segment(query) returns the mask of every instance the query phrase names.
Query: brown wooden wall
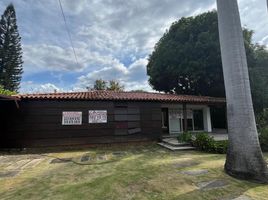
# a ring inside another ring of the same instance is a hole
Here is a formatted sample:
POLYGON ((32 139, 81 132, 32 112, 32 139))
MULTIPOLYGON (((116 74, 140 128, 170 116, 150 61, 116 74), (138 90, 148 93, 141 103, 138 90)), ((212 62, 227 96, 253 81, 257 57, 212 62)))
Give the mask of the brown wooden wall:
MULTIPOLYGON (((12 107, 12 104, 8 101, 0 100, 0 134, 2 135, 6 130, 6 120, 5 120, 8 114, 8 108, 12 107)), ((14 105, 15 107, 15 104, 14 105)))
POLYGON ((18 109, 14 106, 4 106, 9 109, 6 115, 1 112, 2 120, 6 128, 0 127, 1 147, 36 147, 47 146, 70 145, 81 145, 107 143, 116 143, 136 141, 157 140, 161 134, 161 107, 159 103, 149 102, 120 102, 98 101, 76 101, 50 100, 44 101, 32 100, 30 101, 23 101, 19 102, 20 108, 18 109), (62 111, 83 111, 82 125, 62 125, 62 111), (88 110, 107 110, 108 118, 108 123, 102 124, 88 124, 88 110))

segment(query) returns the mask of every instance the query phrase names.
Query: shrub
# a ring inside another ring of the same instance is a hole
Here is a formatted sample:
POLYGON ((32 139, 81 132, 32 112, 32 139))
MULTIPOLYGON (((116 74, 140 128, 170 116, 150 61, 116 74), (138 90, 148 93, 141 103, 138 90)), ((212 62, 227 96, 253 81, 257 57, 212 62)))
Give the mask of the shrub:
POLYGON ((214 151, 215 153, 226 154, 227 152, 228 145, 228 141, 226 140, 222 141, 214 141, 214 151))
POLYGON ((177 137, 177 138, 179 142, 184 142, 191 143, 192 141, 192 134, 190 132, 186 132, 181 134, 177 137))
POLYGON ((263 127, 260 131, 260 133, 259 137, 260 143, 262 150, 262 151, 266 151, 267 153, 268 149, 268 127, 264 128, 263 127))
MULTIPOLYGON (((177 139, 178 139, 179 142, 185 142, 190 143, 199 150, 207 152, 214 153, 224 154, 227 152, 228 142, 227 140, 221 141, 215 141, 213 137, 208 135, 207 133, 197 133, 193 135, 192 133, 188 132, 187 132, 179 135, 177 139)), ((268 133, 266 139, 266 144, 268 144, 268 133)))
POLYGON ((198 149, 204 151, 210 152, 213 147, 213 145, 214 141, 212 137, 205 133, 200 133, 196 134, 195 138, 192 142, 193 146, 194 146, 198 149))
POLYGON ((206 133, 198 133, 192 141, 193 146, 197 148, 199 150, 212 153, 218 153, 223 154, 227 152, 228 142, 229 141, 215 141, 212 136, 210 136, 206 133))
POLYGON ((258 129, 262 129, 266 127, 268 127, 268 108, 267 108, 265 109, 264 109, 262 113, 261 113, 256 117, 257 125, 258 129))

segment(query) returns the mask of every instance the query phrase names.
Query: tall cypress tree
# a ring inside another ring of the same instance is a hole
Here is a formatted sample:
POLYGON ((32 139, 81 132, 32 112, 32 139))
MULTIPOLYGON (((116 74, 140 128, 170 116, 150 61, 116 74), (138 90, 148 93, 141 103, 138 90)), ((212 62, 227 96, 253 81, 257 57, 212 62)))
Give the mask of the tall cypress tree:
POLYGON ((22 65, 23 61, 22 60, 22 50, 20 40, 21 42, 21 38, 19 35, 18 28, 16 22, 16 15, 14 6, 11 4, 9 4, 1 17, 0 24, 0 83, 6 90, 15 91, 19 90, 19 85, 21 80, 21 76, 23 72, 22 65))

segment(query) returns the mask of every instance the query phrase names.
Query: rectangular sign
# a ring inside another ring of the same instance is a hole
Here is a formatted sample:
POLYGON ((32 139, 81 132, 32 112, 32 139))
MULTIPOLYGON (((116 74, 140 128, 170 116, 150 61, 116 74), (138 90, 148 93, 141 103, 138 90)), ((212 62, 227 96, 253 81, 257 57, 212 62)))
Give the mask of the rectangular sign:
POLYGON ((62 125, 81 125, 82 123, 82 112, 62 112, 62 125))
POLYGON ((169 119, 174 120, 182 118, 183 114, 182 115, 182 110, 176 109, 170 109, 169 112, 169 119))
MULTIPOLYGON (((183 110, 175 109, 170 109, 169 112, 169 118, 172 119, 183 119, 183 110)), ((193 117, 193 111, 191 110, 187 110, 187 119, 192 119, 193 117)))
POLYGON ((89 110, 89 121, 87 122, 92 123, 107 123, 107 110, 89 110))

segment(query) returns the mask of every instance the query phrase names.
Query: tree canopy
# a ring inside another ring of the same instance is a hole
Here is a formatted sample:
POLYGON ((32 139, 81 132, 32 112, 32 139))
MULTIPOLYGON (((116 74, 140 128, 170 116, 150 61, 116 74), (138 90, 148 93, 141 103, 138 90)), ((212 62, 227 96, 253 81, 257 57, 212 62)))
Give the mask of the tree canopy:
POLYGON ((15 95, 16 93, 17 92, 6 90, 4 89, 3 86, 0 85, 0 95, 6 95, 10 96, 11 95, 15 95))
POLYGON ((117 91, 124 91, 124 86, 119 83, 121 82, 114 80, 110 80, 109 82, 109 86, 107 88, 108 90, 117 91))
POLYGON ((101 79, 97 79, 94 84, 94 85, 93 89, 96 90, 105 90, 120 91, 124 91, 124 86, 119 83, 121 82, 114 80, 106 81, 101 79))
MULTIPOLYGON (((162 91, 169 93, 200 95, 223 97, 225 96, 224 82, 222 68, 220 48, 218 28, 218 20, 216 11, 210 11, 194 17, 183 18, 173 23, 169 29, 156 44, 153 52, 149 57, 149 61, 147 67, 147 73, 149 76, 149 82, 155 90, 162 91)), ((256 109, 261 109, 266 106, 260 104, 268 100, 267 96, 268 74, 268 69, 267 65, 268 52, 264 47, 257 44, 253 44, 252 39, 253 31, 244 28, 244 36, 251 81, 253 98, 256 109), (262 81, 256 81, 261 76, 263 76, 262 81), (258 93, 262 93, 262 98, 257 98, 260 94, 258 93)))
POLYGON ((20 42, 21 38, 19 35, 18 28, 16 22, 16 15, 14 6, 11 4, 9 4, 1 17, 0 24, 0 83, 6 90, 15 91, 19 90, 19 85, 21 80, 21 76, 23 72, 22 67, 22 50, 20 42))
POLYGON ((105 81, 101 79, 99 79, 95 80, 95 82, 93 88, 95 90, 106 90, 107 88, 107 81, 105 81))

